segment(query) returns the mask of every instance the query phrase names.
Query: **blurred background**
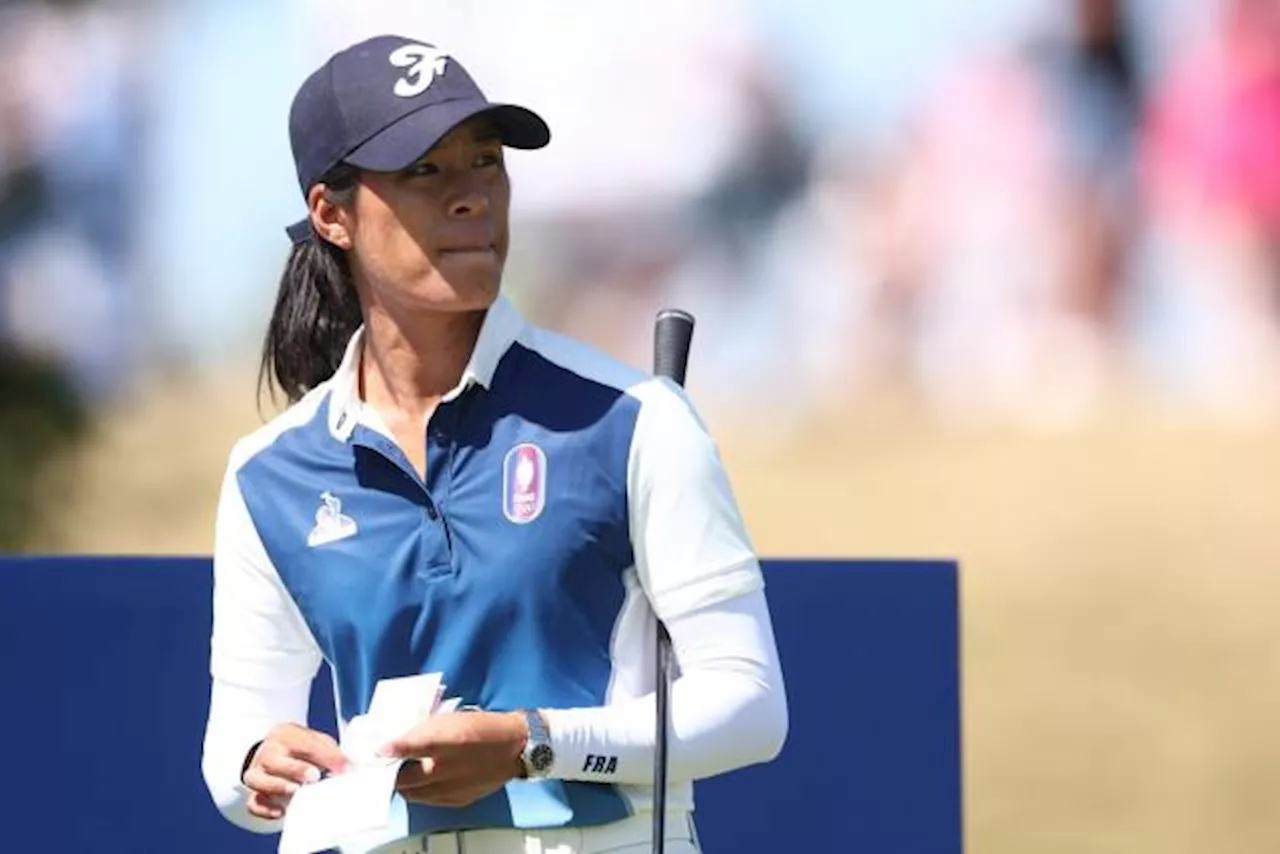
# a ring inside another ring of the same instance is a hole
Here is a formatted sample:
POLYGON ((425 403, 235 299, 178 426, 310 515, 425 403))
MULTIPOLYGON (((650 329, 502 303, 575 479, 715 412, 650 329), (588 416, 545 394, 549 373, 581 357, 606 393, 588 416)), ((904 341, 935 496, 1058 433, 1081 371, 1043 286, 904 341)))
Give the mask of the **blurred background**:
POLYGON ((548 150, 511 153, 515 238, 506 289, 531 317, 648 368, 654 311, 676 304, 699 318, 688 385, 717 435, 761 552, 773 556, 945 556, 962 560, 967 850, 986 853, 1280 851, 1280 563, 1280 527, 1270 517, 1280 456, 1280 4, 1277 0, 609 0, 361 0, 0 0, 0 552, 208 553, 216 491, 231 443, 279 410, 255 394, 256 357, 288 245, 283 228, 302 214, 285 133, 288 104, 300 80, 333 50, 379 31, 412 34, 457 54, 495 100, 516 100, 540 110, 554 130, 548 150))

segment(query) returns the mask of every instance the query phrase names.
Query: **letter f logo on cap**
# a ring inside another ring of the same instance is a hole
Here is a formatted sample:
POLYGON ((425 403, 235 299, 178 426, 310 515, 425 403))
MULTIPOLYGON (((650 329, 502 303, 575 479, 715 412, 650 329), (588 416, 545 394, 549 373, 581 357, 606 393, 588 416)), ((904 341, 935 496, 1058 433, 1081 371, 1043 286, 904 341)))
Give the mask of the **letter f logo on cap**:
POLYGON ((419 95, 428 89, 436 77, 444 73, 447 57, 445 53, 431 46, 416 43, 401 46, 390 54, 389 60, 395 67, 408 68, 406 76, 397 80, 393 91, 398 97, 407 98, 419 95))

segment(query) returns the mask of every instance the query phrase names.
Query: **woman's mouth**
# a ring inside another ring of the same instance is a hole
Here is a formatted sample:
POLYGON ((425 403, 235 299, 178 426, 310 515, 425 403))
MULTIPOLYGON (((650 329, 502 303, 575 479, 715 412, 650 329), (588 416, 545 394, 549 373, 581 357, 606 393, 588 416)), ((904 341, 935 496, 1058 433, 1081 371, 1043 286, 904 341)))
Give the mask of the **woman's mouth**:
POLYGON ((493 254, 495 251, 493 244, 478 244, 466 244, 443 247, 439 250, 442 256, 452 256, 461 257, 479 255, 486 255, 493 254))

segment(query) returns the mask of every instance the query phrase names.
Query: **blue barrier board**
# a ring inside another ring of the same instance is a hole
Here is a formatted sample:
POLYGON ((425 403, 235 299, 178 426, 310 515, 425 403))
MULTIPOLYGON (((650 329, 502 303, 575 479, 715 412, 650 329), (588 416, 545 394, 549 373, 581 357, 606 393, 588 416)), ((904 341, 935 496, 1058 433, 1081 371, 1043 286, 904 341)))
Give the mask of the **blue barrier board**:
MULTIPOLYGON (((209 691, 207 659, 211 612, 210 561, 206 558, 0 558, 0 731, 8 735, 8 774, 0 804, 7 851, 130 854, 177 850, 187 854, 274 852, 278 838, 241 832, 217 815, 200 778, 200 750, 209 691)), ((962 850, 962 819, 958 567, 949 561, 768 561, 764 567, 791 710, 789 741, 778 760, 697 784, 699 833, 708 852, 892 852, 896 854, 959 854, 962 850)), ((313 724, 334 732, 332 701, 326 672, 313 688, 313 724)))

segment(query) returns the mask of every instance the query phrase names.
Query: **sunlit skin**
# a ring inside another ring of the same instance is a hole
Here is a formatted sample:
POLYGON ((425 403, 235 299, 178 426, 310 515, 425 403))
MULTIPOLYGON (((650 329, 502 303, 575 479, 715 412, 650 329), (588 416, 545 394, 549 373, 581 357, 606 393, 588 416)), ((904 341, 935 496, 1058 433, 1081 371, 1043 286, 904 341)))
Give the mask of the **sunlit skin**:
POLYGON ((485 311, 497 297, 509 245, 510 185, 499 135, 491 124, 480 118, 459 125, 414 163, 400 172, 362 172, 354 199, 348 207, 328 201, 322 186, 309 193, 313 222, 321 235, 348 252, 368 331, 360 374, 362 396, 381 416, 421 477, 426 471, 425 423, 441 397, 456 385, 474 347, 485 311))
POLYGON ((485 309, 496 298, 509 246, 510 184, 504 161, 504 151, 496 130, 483 120, 472 120, 454 129, 410 167, 396 173, 364 172, 353 205, 346 209, 325 203, 320 187, 310 193, 313 216, 322 222, 331 241, 350 252, 353 272, 366 309, 401 317, 426 312, 469 312, 485 309))

